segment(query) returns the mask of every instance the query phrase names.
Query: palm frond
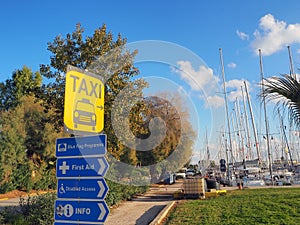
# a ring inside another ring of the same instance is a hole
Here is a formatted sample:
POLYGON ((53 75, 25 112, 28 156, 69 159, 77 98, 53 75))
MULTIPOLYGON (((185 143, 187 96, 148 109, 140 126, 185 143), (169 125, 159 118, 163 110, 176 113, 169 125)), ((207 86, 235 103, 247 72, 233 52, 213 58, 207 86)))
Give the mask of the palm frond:
POLYGON ((300 129, 300 83, 293 77, 287 74, 280 77, 272 77, 264 80, 264 84, 263 82, 264 87, 261 92, 260 96, 264 98, 268 101, 276 101, 275 109, 279 108, 284 111, 287 110, 290 123, 295 125, 300 129))

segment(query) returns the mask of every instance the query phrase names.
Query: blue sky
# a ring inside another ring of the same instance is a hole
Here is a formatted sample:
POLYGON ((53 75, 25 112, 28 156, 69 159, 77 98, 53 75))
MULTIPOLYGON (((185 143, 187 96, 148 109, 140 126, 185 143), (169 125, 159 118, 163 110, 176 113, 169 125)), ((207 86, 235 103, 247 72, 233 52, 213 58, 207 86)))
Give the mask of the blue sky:
MULTIPOLYGON (((105 23, 107 27, 115 36, 119 33, 126 37, 129 43, 140 41, 151 40, 161 41, 176 45, 193 53, 203 60, 206 67, 200 67, 184 57, 171 65, 160 65, 152 66, 141 64, 141 75, 146 74, 164 76, 177 83, 189 95, 199 114, 200 143, 203 143, 203 131, 208 128, 213 149, 218 149, 218 132, 225 126, 224 119, 224 105, 219 90, 212 92, 213 87, 217 86, 222 87, 219 48, 222 48, 225 68, 226 81, 228 86, 229 108, 232 109, 235 98, 241 96, 240 87, 242 81, 247 79, 257 118, 260 114, 260 106, 257 97, 258 91, 256 85, 260 81, 259 60, 256 49, 261 48, 263 53, 264 73, 266 77, 289 73, 289 63, 287 45, 291 46, 293 61, 295 69, 300 67, 300 25, 299 2, 295 0, 282 1, 278 0, 270 1, 255 0, 251 1, 239 1, 235 0, 221 1, 214 0, 206 1, 188 0, 190 1, 167 0, 139 1, 135 0, 121 1, 78 0, 68 1, 57 0, 49 1, 34 0, 30 1, 1 1, 0 14, 1 40, 0 45, 0 81, 10 78, 14 70, 19 69, 25 64, 34 71, 38 70, 40 64, 48 64, 50 55, 47 49, 47 43, 53 40, 59 34, 64 35, 73 31, 77 22, 81 23, 87 35, 92 35, 93 31, 105 23), (209 108, 206 104, 206 99, 211 99, 209 108), (193 86, 193 82, 197 83, 198 88, 193 86), (204 100, 203 90, 206 94, 204 100)), ((273 123, 274 132, 278 132, 278 123, 273 123)), ((202 144, 196 148, 204 148, 202 144)))

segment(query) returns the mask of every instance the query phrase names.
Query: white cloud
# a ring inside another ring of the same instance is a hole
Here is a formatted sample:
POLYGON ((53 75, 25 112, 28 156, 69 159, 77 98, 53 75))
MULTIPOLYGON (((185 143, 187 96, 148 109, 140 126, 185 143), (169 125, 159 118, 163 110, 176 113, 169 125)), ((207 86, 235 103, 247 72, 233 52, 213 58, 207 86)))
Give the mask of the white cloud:
MULTIPOLYGON (((242 99, 243 94, 242 93, 242 87, 244 90, 244 80, 240 80, 234 79, 235 80, 230 80, 226 82, 226 86, 228 94, 228 100, 232 102, 236 100, 237 99, 242 99)), ((249 90, 250 84, 247 80, 246 82, 247 87, 249 90)), ((244 94, 245 96, 245 91, 244 94)))
POLYGON ((237 65, 234 63, 232 62, 227 65, 229 68, 236 68, 237 65))
POLYGON ((214 75, 212 69, 208 67, 204 66, 199 66, 198 70, 195 70, 189 61, 178 61, 177 63, 179 67, 178 71, 175 68, 175 72, 177 72, 184 81, 190 86, 192 90, 199 91, 206 91, 207 87, 210 86, 210 90, 213 89, 217 88, 219 80, 219 78, 214 75))
POLYGON ((214 107, 218 107, 222 106, 222 102, 215 93, 218 93, 220 89, 219 78, 215 76, 212 69, 208 67, 203 65, 199 66, 197 70, 193 68, 191 62, 187 61, 179 61, 177 62, 178 66, 178 69, 176 69, 172 68, 174 72, 178 73, 179 74, 181 79, 185 81, 190 87, 192 91, 200 92, 201 93, 200 98, 204 99, 206 102, 206 106, 214 107), (214 99, 215 101, 212 100, 214 99))
POLYGON ((238 30, 237 29, 236 33, 239 37, 241 40, 249 40, 249 35, 245 33, 238 30))
POLYGON ((258 49, 261 49, 263 55, 270 55, 282 49, 288 45, 295 43, 300 43, 300 24, 296 23, 297 24, 288 24, 284 21, 280 21, 274 18, 273 14, 267 14, 260 19, 259 27, 254 33, 255 39, 252 41, 251 46, 253 50, 258 55, 258 49))
MULTIPOLYGON (((204 100, 206 107, 210 107, 217 108, 224 106, 223 85, 218 77, 214 74, 212 69, 205 66, 200 66, 197 71, 193 68, 192 64, 188 61, 178 61, 177 63, 179 68, 177 69, 172 68, 174 72, 180 75, 181 79, 185 81, 190 87, 192 91, 200 92, 200 98, 204 100)), ((242 99, 242 94, 241 87, 244 87, 244 80, 240 80, 234 79, 236 80, 231 80, 226 83, 227 90, 228 94, 228 101, 235 101, 237 98, 242 99)), ((250 83, 247 81, 248 90, 250 90, 250 83)))
POLYGON ((217 108, 222 107, 224 106, 224 102, 225 102, 223 97, 216 95, 212 96, 208 96, 205 98, 206 102, 206 107, 210 107, 217 108))

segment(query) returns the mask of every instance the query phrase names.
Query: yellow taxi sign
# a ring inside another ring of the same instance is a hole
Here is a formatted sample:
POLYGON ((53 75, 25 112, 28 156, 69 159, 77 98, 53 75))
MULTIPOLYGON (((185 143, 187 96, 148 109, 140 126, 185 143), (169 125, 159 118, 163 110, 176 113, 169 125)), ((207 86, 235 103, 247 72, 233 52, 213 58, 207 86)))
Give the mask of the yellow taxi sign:
POLYGON ((66 132, 74 134, 87 133, 99 133, 103 130, 104 126, 104 85, 100 79, 100 77, 94 74, 84 71, 72 66, 68 66, 66 77, 65 93, 64 104, 64 123, 66 132))

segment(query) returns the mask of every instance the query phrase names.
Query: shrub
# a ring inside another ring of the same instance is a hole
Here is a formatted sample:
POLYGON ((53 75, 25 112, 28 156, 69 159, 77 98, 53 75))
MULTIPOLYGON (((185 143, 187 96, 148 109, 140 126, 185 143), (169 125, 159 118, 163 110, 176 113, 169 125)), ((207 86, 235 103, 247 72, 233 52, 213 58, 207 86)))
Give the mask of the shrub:
POLYGON ((0 186, 0 193, 2 194, 6 193, 15 189, 14 183, 13 185, 11 182, 4 182, 6 183, 2 183, 0 186))
POLYGON ((18 208, 14 206, 7 206, 1 211, 0 216, 0 222, 1 224, 10 225, 33 225, 26 221, 25 219, 21 213, 20 214, 19 208, 18 208))
POLYGON ((27 199, 23 198, 20 199, 20 208, 21 214, 25 220, 27 222, 32 225, 44 225, 53 224, 54 220, 54 204, 56 197, 56 193, 46 193, 48 194, 34 196, 32 197, 28 197, 27 199))
POLYGON ((134 186, 124 185, 113 182, 109 180, 106 180, 107 183, 109 187, 109 191, 107 196, 105 200, 108 206, 117 205, 122 201, 125 200, 130 200, 134 195, 144 193, 148 190, 148 186, 134 186))
MULTIPOLYGON (((3 210, 0 214, 0 224, 15 225, 52 225, 54 221, 54 203, 56 199, 56 193, 46 193, 48 194, 26 197, 21 197, 20 200, 18 209, 14 207, 3 210)), ((117 205, 124 200, 130 200, 134 195, 143 193, 148 190, 148 186, 132 186, 115 183, 107 179, 107 183, 109 187, 109 192, 105 200, 108 206, 117 205)))
POLYGON ((40 173, 39 179, 35 182, 33 189, 36 190, 47 190, 52 189, 52 190, 56 189, 57 185, 56 174, 55 175, 55 170, 42 169, 38 172, 40 173))

